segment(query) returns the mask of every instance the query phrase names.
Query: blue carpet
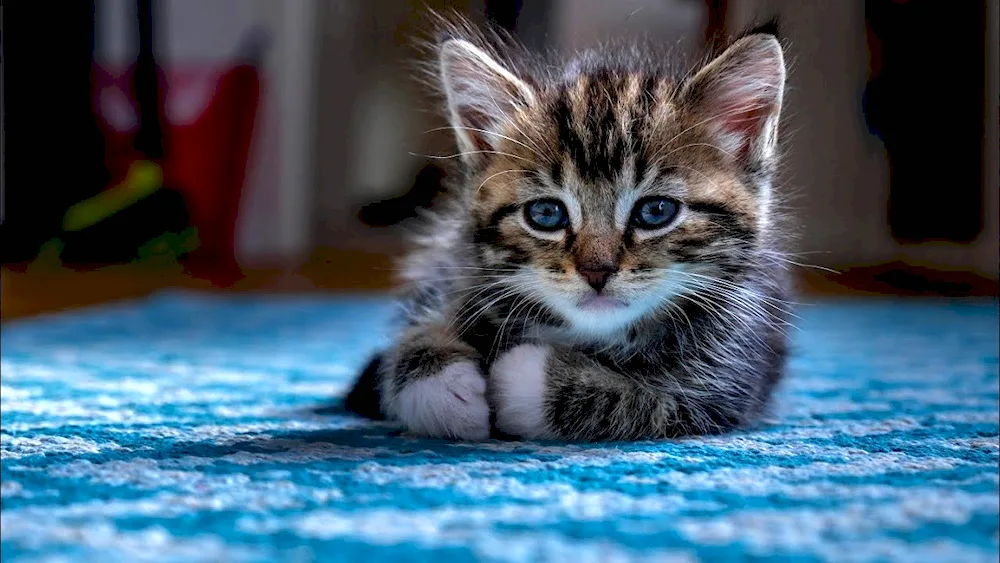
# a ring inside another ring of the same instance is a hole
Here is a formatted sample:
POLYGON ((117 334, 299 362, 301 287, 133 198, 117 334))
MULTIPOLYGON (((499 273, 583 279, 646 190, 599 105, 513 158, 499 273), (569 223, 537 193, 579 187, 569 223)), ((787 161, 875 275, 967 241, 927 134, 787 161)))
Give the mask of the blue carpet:
POLYGON ((318 414, 313 409, 346 389, 358 368, 387 337, 391 307, 381 299, 218 298, 165 294, 146 301, 8 324, 2 329, 2 551, 3 561, 339 561, 699 561, 726 560, 996 562, 998 557, 998 316, 996 301, 832 301, 803 307, 795 334, 796 352, 774 422, 760 431, 706 439, 593 446, 515 443, 456 444, 410 438, 391 425, 368 423, 337 412, 318 414))

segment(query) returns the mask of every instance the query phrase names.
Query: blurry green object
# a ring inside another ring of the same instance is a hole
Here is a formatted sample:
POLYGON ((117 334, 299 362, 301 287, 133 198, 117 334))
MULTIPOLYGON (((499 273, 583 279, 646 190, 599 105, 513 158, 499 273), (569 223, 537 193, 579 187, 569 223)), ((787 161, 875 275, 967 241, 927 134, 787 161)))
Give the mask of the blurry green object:
POLYGON ((157 164, 147 161, 137 161, 131 165, 126 179, 119 185, 104 191, 89 199, 72 206, 65 215, 62 228, 67 231, 78 231, 91 226, 154 193, 162 187, 162 170, 157 164))
POLYGON ((176 258, 192 251, 200 245, 197 229, 191 226, 180 233, 166 233, 150 241, 138 249, 138 259, 145 261, 159 257, 165 257, 176 258))

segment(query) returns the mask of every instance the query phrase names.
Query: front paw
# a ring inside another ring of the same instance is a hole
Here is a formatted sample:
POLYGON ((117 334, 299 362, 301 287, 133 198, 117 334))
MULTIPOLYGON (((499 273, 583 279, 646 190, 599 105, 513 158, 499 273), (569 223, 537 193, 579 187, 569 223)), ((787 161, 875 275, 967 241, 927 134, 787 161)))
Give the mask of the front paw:
POLYGON ((496 428, 504 433, 526 439, 538 439, 555 438, 556 434, 551 428, 545 400, 546 390, 546 366, 551 347, 525 344, 516 347, 503 354, 493 363, 490 373, 491 395, 496 413, 496 428))
POLYGON ((465 440, 483 440, 488 438, 490 430, 489 409, 485 396, 486 384, 483 376, 476 365, 469 361, 459 361, 449 365, 439 373, 408 383, 395 398, 393 408, 398 419, 412 432, 426 436, 450 438, 465 440))

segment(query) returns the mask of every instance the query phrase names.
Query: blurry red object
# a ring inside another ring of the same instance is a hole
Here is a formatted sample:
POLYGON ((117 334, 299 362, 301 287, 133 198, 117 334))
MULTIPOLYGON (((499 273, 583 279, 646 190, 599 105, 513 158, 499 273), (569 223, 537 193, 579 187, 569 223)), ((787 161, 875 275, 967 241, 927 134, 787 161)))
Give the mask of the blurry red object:
MULTIPOLYGON (((200 245, 189 257, 190 268, 208 277, 216 276, 229 277, 238 271, 235 258, 236 225, 253 136, 253 129, 260 97, 261 85, 257 67, 249 65, 225 66, 191 65, 159 69, 161 121, 163 125, 163 157, 164 184, 181 192, 185 200, 192 225, 197 229, 200 245)), ((133 148, 133 139, 138 130, 139 120, 131 84, 132 67, 114 69, 95 66, 93 84, 94 113, 105 139, 106 151, 105 163, 112 175, 111 186, 123 180, 132 162, 145 157, 133 148)))

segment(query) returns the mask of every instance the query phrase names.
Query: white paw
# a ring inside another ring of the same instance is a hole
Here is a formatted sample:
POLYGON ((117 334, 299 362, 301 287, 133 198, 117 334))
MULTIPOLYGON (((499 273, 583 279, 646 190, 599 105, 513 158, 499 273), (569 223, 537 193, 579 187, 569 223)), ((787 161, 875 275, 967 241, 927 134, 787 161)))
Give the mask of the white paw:
POLYGON ((489 408, 485 396, 486 385, 484 377, 473 362, 461 361, 449 365, 439 374, 411 382, 393 400, 393 412, 409 431, 426 436, 473 440, 484 440, 490 436, 489 408))
POLYGON ((550 348, 546 346, 528 345, 520 345, 503 354, 493 363, 490 374, 494 404, 496 411, 496 427, 505 433, 527 439, 537 439, 554 438, 555 434, 548 425, 545 410, 545 370, 550 348))

